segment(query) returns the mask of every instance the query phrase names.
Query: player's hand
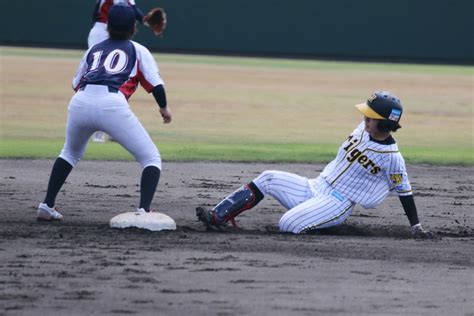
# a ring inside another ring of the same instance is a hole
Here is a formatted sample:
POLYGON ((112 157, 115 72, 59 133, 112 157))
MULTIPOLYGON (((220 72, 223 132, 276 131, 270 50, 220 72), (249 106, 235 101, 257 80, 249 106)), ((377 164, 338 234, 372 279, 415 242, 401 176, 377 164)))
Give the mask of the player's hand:
POLYGON ((420 225, 422 224, 417 224, 411 227, 411 229, 412 237, 415 239, 420 239, 427 240, 425 239, 434 240, 439 240, 440 238, 439 236, 432 232, 426 230, 420 225))
POLYGON ((165 124, 170 123, 172 119, 172 115, 168 107, 163 107, 165 108, 160 108, 160 110, 159 110, 165 124))

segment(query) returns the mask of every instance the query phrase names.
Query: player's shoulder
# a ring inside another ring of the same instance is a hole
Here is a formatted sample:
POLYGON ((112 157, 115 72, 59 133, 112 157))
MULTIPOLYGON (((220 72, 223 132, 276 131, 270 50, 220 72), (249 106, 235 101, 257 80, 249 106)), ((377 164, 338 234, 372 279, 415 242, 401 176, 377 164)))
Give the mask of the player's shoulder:
POLYGON ((369 148, 370 147, 374 150, 385 153, 398 154, 399 154, 399 150, 398 145, 394 139, 390 137, 390 138, 384 141, 378 141, 374 139, 373 139, 369 136, 370 141, 369 144, 369 148))
POLYGON ((133 44, 137 51, 142 52, 150 53, 151 55, 151 53, 148 48, 147 48, 143 45, 135 41, 131 40, 129 41, 133 44))
POLYGON ((362 122, 358 125, 357 125, 355 129, 353 130, 351 134, 354 135, 358 135, 363 134, 365 130, 365 126, 364 122, 362 122))

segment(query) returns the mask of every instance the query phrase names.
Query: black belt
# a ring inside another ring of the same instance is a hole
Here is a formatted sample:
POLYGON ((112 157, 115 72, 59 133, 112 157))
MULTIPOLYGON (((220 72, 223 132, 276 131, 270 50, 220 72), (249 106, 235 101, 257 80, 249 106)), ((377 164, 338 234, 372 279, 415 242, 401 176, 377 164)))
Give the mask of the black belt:
MULTIPOLYGON (((114 87, 107 86, 109 92, 112 93, 118 93, 119 89, 114 87)), ((79 91, 83 91, 87 85, 87 84, 82 86, 77 90, 79 91)))

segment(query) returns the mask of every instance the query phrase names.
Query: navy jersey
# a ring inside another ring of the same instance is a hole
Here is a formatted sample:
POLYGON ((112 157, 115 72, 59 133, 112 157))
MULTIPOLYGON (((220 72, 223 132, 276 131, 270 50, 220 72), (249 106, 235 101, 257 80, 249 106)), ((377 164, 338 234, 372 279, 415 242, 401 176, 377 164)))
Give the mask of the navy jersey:
POLYGON ((136 51, 131 41, 127 40, 122 40, 120 41, 108 39, 94 46, 90 49, 86 58, 87 64, 88 66, 86 72, 81 79, 79 86, 89 84, 104 85, 118 89, 128 80, 136 62, 136 51))
POLYGON ((165 85, 159 73, 158 67, 150 51, 142 45, 130 40, 114 40, 108 39, 91 47, 84 55, 77 70, 72 82, 73 88, 76 90, 88 84, 103 85, 119 89, 128 99, 136 90, 139 83, 145 90, 150 93, 156 85, 165 85))

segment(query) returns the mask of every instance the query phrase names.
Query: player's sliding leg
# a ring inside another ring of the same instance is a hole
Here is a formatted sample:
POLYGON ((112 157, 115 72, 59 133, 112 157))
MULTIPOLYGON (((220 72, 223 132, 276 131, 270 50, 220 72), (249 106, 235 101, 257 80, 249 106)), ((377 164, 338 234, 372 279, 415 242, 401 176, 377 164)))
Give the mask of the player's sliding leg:
POLYGON ((338 225, 344 222, 350 215, 353 209, 353 204, 348 200, 333 190, 328 195, 318 193, 315 196, 287 211, 281 218, 279 222, 279 228, 281 232, 289 232, 297 234, 312 230, 316 230, 330 227, 338 225))
POLYGON ((269 195, 273 197, 288 210, 309 199, 313 196, 313 193, 309 183, 308 178, 300 176, 296 174, 277 170, 268 170, 263 172, 253 181, 264 195, 269 195))
POLYGON ((244 211, 253 207, 263 199, 264 195, 252 181, 232 193, 224 199, 211 210, 210 211, 202 207, 197 207, 196 212, 197 216, 200 221, 204 222, 209 229, 218 229, 218 230, 230 220, 235 227, 235 217, 244 211))

